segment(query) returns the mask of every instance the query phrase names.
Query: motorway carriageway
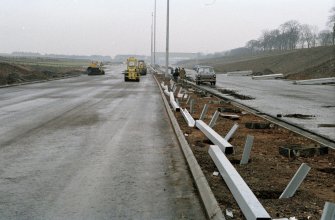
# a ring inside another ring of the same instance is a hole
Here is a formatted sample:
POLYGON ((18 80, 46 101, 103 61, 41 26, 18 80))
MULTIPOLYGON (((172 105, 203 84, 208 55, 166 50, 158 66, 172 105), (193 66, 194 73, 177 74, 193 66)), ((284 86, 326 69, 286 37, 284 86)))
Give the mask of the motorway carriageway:
POLYGON ((141 82, 124 82, 122 72, 125 66, 107 66, 106 76, 90 76, 84 75, 74 78, 0 89, 0 219, 176 219, 206 219, 198 194, 166 113, 159 90, 150 74, 141 78, 141 82))

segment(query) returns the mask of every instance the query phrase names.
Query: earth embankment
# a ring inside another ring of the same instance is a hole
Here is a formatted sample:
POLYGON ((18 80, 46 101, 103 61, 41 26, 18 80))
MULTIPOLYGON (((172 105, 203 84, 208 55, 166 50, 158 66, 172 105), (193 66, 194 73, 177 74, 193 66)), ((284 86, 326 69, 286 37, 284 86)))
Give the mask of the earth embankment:
POLYGON ((180 64, 189 67, 197 64, 204 65, 210 65, 214 67, 217 72, 225 72, 243 70, 252 70, 256 75, 266 74, 270 71, 274 73, 282 73, 289 79, 308 79, 330 77, 335 77, 335 46, 330 46, 326 47, 320 47, 300 49, 286 52, 275 52, 264 54, 244 55, 246 56, 225 57, 206 59, 195 61, 188 61, 180 64))
POLYGON ((84 72, 84 67, 83 69, 82 64, 76 63, 71 64, 57 61, 48 61, 48 63, 45 61, 42 62, 35 59, 31 59, 23 58, 19 59, 11 60, 7 58, 0 58, 0 85, 7 85, 26 82, 34 81, 45 80, 80 74, 84 72))

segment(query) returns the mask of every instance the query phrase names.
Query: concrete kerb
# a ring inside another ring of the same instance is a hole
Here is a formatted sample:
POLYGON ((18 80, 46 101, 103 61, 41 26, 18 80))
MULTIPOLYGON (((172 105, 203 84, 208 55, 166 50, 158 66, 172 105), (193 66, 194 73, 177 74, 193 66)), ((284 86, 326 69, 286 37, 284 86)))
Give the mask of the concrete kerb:
POLYGON ((203 173, 192 151, 185 138, 183 133, 180 128, 176 118, 175 117, 161 88, 158 81, 153 74, 153 77, 157 84, 161 93, 161 96, 165 105, 168 114, 173 128, 182 149, 185 158, 191 171, 192 175, 197 187, 206 212, 209 219, 218 220, 224 220, 225 218, 222 213, 222 211, 217 202, 215 198, 213 193, 210 188, 206 178, 203 173))

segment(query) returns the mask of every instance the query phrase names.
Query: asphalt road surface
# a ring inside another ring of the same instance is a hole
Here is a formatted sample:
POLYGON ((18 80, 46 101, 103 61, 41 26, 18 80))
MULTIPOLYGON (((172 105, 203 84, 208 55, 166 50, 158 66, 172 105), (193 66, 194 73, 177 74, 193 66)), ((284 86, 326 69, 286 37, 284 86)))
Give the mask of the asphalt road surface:
POLYGON ((122 66, 108 68, 105 76, 82 76, 69 79, 1 89, 0 102, 0 219, 183 219, 206 219, 205 215, 182 153, 177 143, 157 87, 150 75, 141 78, 141 82, 123 82, 122 66))
POLYGON ((292 81, 278 80, 253 80, 248 76, 229 76, 222 74, 217 74, 217 88, 231 89, 237 91, 237 93, 255 98, 254 100, 244 100, 234 99, 237 101, 257 109, 273 116, 280 114, 284 115, 291 114, 299 114, 315 116, 308 119, 300 119, 283 117, 282 119, 300 126, 331 139, 335 140, 335 85, 294 85, 292 81), (324 123, 328 125, 328 127, 323 127, 324 123))

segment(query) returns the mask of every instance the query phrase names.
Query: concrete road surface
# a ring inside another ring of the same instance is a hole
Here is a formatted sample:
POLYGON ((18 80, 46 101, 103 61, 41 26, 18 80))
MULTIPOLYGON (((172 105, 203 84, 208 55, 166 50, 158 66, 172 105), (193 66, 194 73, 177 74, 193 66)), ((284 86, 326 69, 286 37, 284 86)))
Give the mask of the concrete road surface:
POLYGON ((120 66, 114 67, 109 66, 105 76, 82 76, 75 78, 1 89, 0 104, 0 219, 183 219, 205 219, 205 215, 186 164, 171 127, 160 96, 159 91, 150 75, 142 77, 141 82, 124 82, 121 72, 124 67, 120 66))
POLYGON ((309 119, 300 119, 283 117, 282 119, 300 126, 331 139, 335 140, 335 85, 294 85, 291 81, 279 80, 252 80, 251 77, 235 76, 229 76, 222 74, 217 74, 217 87, 220 88, 235 90, 237 93, 253 97, 255 100, 240 100, 236 99, 237 101, 274 116, 278 114, 286 115, 289 114, 299 114, 316 116, 309 119), (328 123, 328 127, 321 126, 328 123))

